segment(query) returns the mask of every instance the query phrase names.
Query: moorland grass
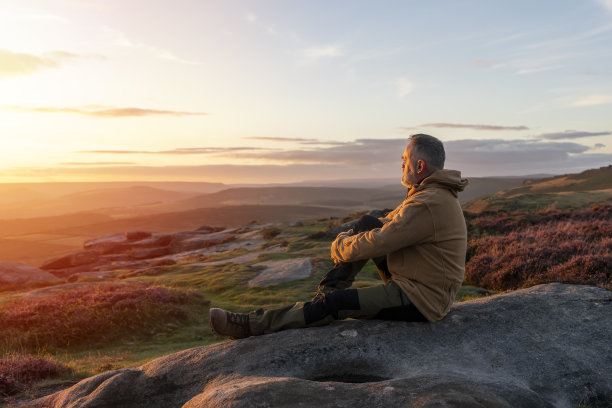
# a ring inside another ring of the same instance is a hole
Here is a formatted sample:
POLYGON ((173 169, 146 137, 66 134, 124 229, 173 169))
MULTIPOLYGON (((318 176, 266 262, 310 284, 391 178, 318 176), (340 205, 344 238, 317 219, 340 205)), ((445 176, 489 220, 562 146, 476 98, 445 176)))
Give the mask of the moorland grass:
POLYGON ((524 217, 519 221, 504 213, 484 215, 471 220, 472 237, 469 242, 468 255, 466 266, 466 280, 471 284, 496 290, 512 290, 537 284, 556 282, 595 285, 612 290, 612 257, 609 253, 612 249, 612 204, 592 205, 588 210, 570 211, 550 210, 524 217))
POLYGON ((11 354, 0 359, 0 396, 5 397, 17 394, 25 391, 35 383, 38 382, 59 377, 70 371, 68 367, 47 357, 17 354, 11 354))
POLYGON ((3 304, 0 308, 0 351, 4 354, 17 351, 37 352, 48 350, 89 348, 120 341, 135 341, 178 326, 191 318, 193 305, 204 307, 206 302, 201 294, 148 285, 143 283, 92 286, 71 290, 46 298, 27 298, 3 304))

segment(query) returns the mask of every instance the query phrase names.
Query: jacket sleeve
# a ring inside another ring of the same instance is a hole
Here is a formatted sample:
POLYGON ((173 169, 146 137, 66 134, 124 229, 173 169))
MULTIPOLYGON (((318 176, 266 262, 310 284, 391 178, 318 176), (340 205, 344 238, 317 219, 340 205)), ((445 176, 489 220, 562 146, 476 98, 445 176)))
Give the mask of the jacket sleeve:
POLYGON ((351 236, 348 232, 340 233, 331 246, 331 257, 334 262, 349 262, 383 256, 402 248, 435 240, 435 232, 432 217, 429 209, 426 204, 413 202, 406 205, 397 212, 389 222, 378 228, 351 236))

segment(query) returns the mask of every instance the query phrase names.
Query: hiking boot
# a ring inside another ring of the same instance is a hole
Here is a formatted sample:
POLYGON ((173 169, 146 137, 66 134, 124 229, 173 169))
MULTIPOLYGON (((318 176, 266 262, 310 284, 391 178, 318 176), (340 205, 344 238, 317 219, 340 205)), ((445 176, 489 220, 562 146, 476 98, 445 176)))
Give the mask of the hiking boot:
POLYGON ((249 315, 247 314, 234 313, 218 308, 210 308, 209 312, 210 320, 210 326, 213 332, 222 336, 228 336, 234 339, 245 338, 251 336, 249 325, 249 315))

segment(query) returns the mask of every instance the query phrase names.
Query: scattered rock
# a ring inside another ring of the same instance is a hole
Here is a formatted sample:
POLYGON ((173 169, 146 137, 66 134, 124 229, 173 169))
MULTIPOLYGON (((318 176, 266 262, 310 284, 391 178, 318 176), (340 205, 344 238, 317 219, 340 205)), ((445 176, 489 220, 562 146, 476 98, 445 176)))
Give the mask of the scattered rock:
POLYGON ((232 241, 236 239, 235 235, 228 233, 195 234, 191 232, 174 233, 172 240, 169 245, 170 253, 177 253, 191 251, 210 247, 232 241))
POLYGON ((67 278, 76 273, 106 271, 121 269, 139 269, 148 267, 153 259, 165 257, 172 254, 178 254, 212 247, 228 243, 237 239, 235 234, 229 232, 215 231, 219 228, 210 227, 197 231, 187 231, 170 234, 162 234, 144 231, 132 231, 107 235, 84 241, 84 250, 57 258, 45 261, 40 269, 48 270, 58 277, 67 278))
POLYGON ((258 276, 248 282, 248 287, 257 286, 266 286, 282 282, 286 282, 305 278, 309 276, 312 270, 311 258, 300 258, 296 259, 272 260, 255 264, 252 266, 262 266, 266 268, 258 274, 258 276))
POLYGON ((151 237, 153 233, 146 231, 129 231, 125 233, 125 236, 128 241, 135 241, 151 237))
POLYGON ((138 368, 115 370, 85 379, 71 388, 35 401, 34 407, 137 407, 150 408, 174 406, 195 407, 295 407, 335 406, 340 407, 541 407, 609 406, 612 399, 612 354, 612 292, 589 286, 548 284, 497 296, 456 304, 448 317, 437 323, 416 323, 349 320, 322 327, 287 331, 191 349, 157 359, 138 368))
POLYGON ((196 229, 196 231, 203 233, 211 233, 223 231, 227 228, 223 227, 214 227, 208 226, 204 225, 206 226, 202 226, 196 229))
POLYGON ((48 272, 33 266, 21 263, 13 262, 0 262, 0 287, 6 285, 21 285, 31 283, 60 283, 62 280, 48 272))
POLYGON ((71 268, 77 266, 85 265, 89 265, 95 263, 99 258, 99 254, 95 252, 91 251, 83 251, 71 254, 45 261, 41 266, 41 269, 47 270, 51 270, 71 268))
POLYGON ((134 248, 129 251, 129 258, 134 259, 148 259, 162 257, 170 253, 170 247, 155 247, 153 248, 134 248))
POLYGON ((304 224, 300 221, 293 221, 295 222, 290 222, 288 223, 288 227, 302 227, 304 224))

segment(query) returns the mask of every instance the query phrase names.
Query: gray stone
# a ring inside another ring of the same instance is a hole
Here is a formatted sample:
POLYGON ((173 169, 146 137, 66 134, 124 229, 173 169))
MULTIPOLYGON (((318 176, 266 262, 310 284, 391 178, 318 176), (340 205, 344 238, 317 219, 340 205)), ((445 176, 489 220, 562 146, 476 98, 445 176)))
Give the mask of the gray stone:
POLYGON ((296 259, 291 259, 273 260, 254 264, 253 266, 263 266, 265 269, 261 272, 253 279, 248 282, 248 287, 257 286, 266 286, 282 282, 288 282, 309 277, 312 270, 311 258, 298 258, 296 259))
POLYGON ((447 318, 437 323, 417 323, 347 320, 323 327, 292 330, 187 350, 157 359, 140 367, 107 372, 84 380, 68 389, 36 401, 34 407, 138 407, 149 408, 174 406, 195 407, 318 407, 575 407, 581 404, 592 407, 610 406, 612 402, 612 293, 596 287, 556 284, 549 284, 487 298, 456 304, 447 318))
POLYGON ((30 265, 16 262, 0 262, 0 286, 7 285, 21 285, 31 283, 59 283, 63 281, 50 273, 30 265))
POLYGON ((142 239, 151 237, 152 236, 152 232, 144 231, 127 231, 125 234, 125 238, 129 241, 137 241, 142 239))
POLYGON ((192 251, 200 249, 207 248, 236 240, 236 238, 234 234, 224 232, 208 233, 199 233, 195 231, 186 231, 188 232, 175 233, 169 245, 169 249, 171 253, 178 253, 192 251))
POLYGON ((41 266, 41 269, 48 270, 53 270, 64 269, 86 265, 92 265, 98 261, 100 256, 97 252, 86 250, 87 251, 82 251, 45 261, 41 266))

